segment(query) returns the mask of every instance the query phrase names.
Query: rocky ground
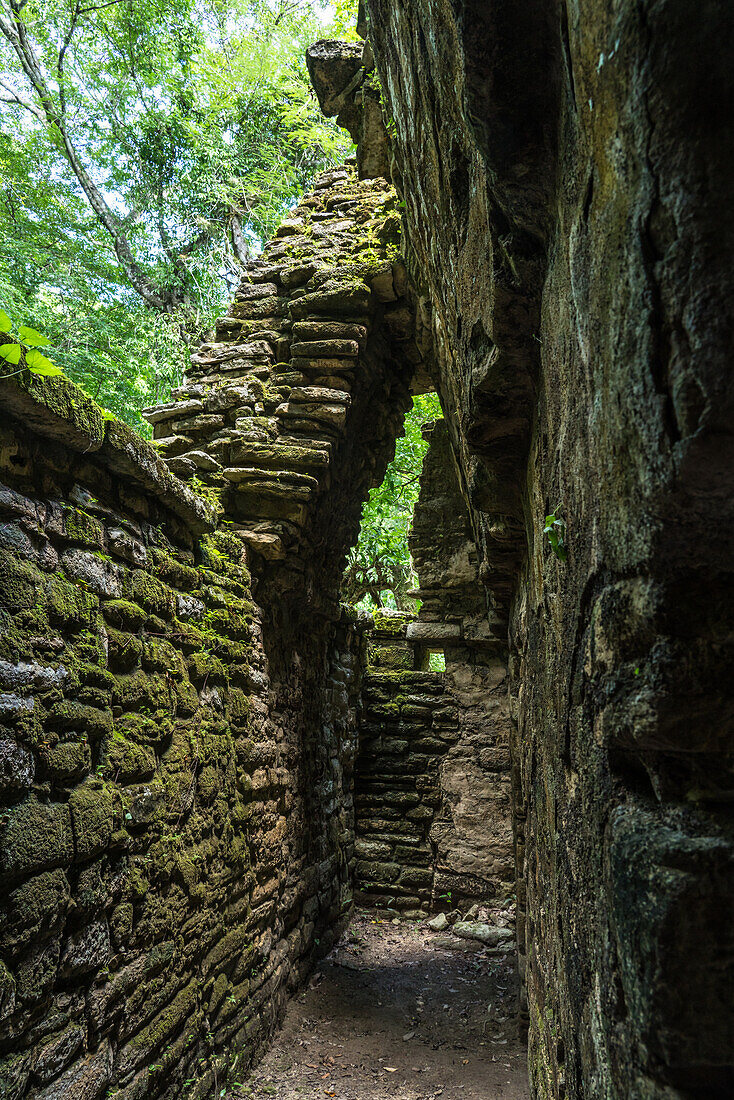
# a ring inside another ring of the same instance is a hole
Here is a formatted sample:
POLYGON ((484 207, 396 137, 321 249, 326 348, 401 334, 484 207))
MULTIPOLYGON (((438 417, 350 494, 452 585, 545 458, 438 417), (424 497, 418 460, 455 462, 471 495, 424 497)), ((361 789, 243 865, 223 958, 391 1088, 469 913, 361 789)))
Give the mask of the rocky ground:
POLYGON ((346 934, 313 976, 307 989, 292 1001, 274 1045, 249 1081, 230 1092, 230 1100, 245 1098, 288 1100, 324 1097, 345 1100, 525 1100, 528 1096, 525 1047, 517 1038, 517 986, 512 939, 493 914, 480 913, 490 922, 465 921, 442 928, 443 920, 434 921, 437 931, 424 922, 395 921, 372 913, 358 913, 346 934), (503 943, 489 947, 474 935, 503 943))

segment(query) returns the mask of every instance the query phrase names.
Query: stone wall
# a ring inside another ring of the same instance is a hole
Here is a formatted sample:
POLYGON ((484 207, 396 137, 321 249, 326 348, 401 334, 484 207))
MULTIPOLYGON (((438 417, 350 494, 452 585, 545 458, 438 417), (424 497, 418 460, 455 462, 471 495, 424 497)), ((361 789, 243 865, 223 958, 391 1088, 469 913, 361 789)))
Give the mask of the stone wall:
MULTIPOLYGON (((356 850, 355 897, 360 904, 386 906, 415 916, 422 912, 490 902, 504 902, 514 893, 514 866, 512 837, 505 663, 475 659, 477 655, 455 643, 446 649, 446 671, 430 671, 428 646, 412 634, 422 623, 403 613, 380 612, 366 629, 367 661, 361 687, 357 761, 354 781, 356 850)), ((424 467, 424 487, 432 464, 430 451, 424 467)))
POLYGON ((422 651, 406 640, 406 616, 378 614, 368 636, 368 661, 362 684, 358 758, 355 774, 356 843, 355 896, 360 905, 389 907, 413 916, 450 903, 452 898, 437 896, 435 848, 430 835, 442 801, 439 777, 440 765, 450 745, 459 738, 457 710, 442 673, 420 669, 422 651))
POLYGON ((363 499, 385 473, 420 364, 404 267, 398 253, 399 224, 394 193, 385 180, 359 182, 352 166, 324 176, 245 274, 230 313, 193 357, 191 376, 171 405, 150 411, 158 451, 101 413, 90 399, 65 380, 37 380, 21 369, 0 382, 0 399, 8 415, 2 450, 3 494, 2 795, 0 880, 8 896, 0 928, 2 1007, 0 1085, 6 1097, 206 1097, 245 1072, 278 1021, 286 996, 333 941, 350 910, 354 847, 353 773, 362 660, 362 636, 337 599, 346 551, 356 537, 363 499))
POLYGON ((514 856, 510 770, 510 723, 507 693, 507 645, 498 640, 478 573, 479 560, 466 504, 461 492, 445 420, 440 420, 423 428, 429 446, 423 466, 409 543, 420 585, 415 594, 421 601, 417 621, 407 627, 411 642, 443 652, 446 682, 458 714, 458 736, 442 762, 440 771, 441 809, 430 831, 436 854, 436 894, 450 895, 458 902, 503 900, 514 893, 514 856))
POLYGON ((352 165, 322 175, 258 258, 247 265, 229 315, 219 320, 213 342, 203 345, 193 357, 190 376, 172 404, 149 411, 157 447, 175 473, 214 494, 233 529, 255 552, 259 598, 266 604, 288 601, 290 616, 335 621, 346 551, 356 541, 362 504, 370 488, 381 481, 410 402, 420 358, 414 339, 414 320, 404 268, 399 252, 400 222, 394 191, 384 179, 360 181, 352 165))
POLYGON ((519 5, 461 0, 366 0, 372 42, 391 126, 391 176, 403 198, 406 265, 430 331, 440 392, 496 635, 509 639, 521 958, 526 961, 532 1087, 537 1097, 672 1098, 730 1095, 734 1082, 734 1028, 730 976, 734 958, 734 849, 731 825, 732 472, 731 259, 734 230, 730 197, 733 28, 728 6, 712 0, 696 7, 666 0, 611 4, 535 0, 519 5), (543 529, 548 514, 561 515, 566 544, 557 557, 543 529))
POLYGON ((284 637, 277 654, 264 643, 260 609, 253 603, 245 544, 228 529, 214 530, 214 512, 169 473, 152 448, 116 422, 106 422, 91 401, 67 381, 4 379, 0 396, 7 413, 0 439, 0 562, 2 590, 0 660, 0 885, 0 1095, 6 1098, 196 1097, 212 1095, 231 1075, 241 1076, 277 1023, 286 995, 306 973, 314 953, 328 948, 351 901, 347 874, 352 853, 351 782, 356 681, 349 621, 336 626, 327 649, 310 656, 310 673, 303 675, 284 637), (318 698, 320 723, 307 725, 318 698))

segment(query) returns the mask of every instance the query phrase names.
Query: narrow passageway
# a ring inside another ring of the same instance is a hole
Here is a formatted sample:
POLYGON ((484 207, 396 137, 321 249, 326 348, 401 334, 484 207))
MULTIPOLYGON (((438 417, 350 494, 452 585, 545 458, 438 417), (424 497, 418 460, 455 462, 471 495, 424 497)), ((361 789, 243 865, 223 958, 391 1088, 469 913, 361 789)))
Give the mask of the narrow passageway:
POLYGON ((347 932, 314 974, 306 989, 290 1003, 284 1024, 270 1050, 247 1084, 231 1091, 229 1099, 274 1097, 278 1100, 325 1096, 340 1100, 522 1100, 528 1096, 525 1046, 518 1040, 516 975, 513 950, 486 947, 474 940, 462 940, 448 931, 437 934, 423 922, 382 920, 372 912, 358 912, 347 932))

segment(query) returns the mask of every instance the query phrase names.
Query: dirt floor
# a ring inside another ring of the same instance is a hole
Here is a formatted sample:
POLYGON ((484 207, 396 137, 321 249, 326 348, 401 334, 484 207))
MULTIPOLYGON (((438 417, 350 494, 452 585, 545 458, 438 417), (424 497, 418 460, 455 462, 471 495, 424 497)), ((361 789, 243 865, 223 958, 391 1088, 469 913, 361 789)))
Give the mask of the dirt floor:
POLYGON ((230 1093, 232 1100, 247 1097, 286 1100, 328 1097, 343 1100, 524 1100, 528 1097, 526 1049, 517 1039, 517 982, 512 954, 429 930, 423 922, 391 922, 365 913, 357 914, 346 934, 313 976, 307 989, 293 1000, 273 1046, 248 1083, 230 1093))

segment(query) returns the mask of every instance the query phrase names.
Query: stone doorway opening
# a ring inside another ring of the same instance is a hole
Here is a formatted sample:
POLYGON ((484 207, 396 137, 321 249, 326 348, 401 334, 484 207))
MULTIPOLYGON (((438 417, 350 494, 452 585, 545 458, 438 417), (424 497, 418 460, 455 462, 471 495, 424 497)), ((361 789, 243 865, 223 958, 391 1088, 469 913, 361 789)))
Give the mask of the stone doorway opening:
POLYGON ((520 1098, 527 1096, 526 1048, 523 1044, 517 962, 505 656, 482 625, 487 611, 477 604, 476 550, 449 454, 446 427, 440 420, 424 427, 428 444, 409 542, 418 572, 416 612, 380 608, 355 624, 360 637, 361 667, 357 709, 357 745, 353 787, 355 851, 352 866, 356 910, 352 922, 302 994, 289 1006, 283 1030, 250 1083, 253 1096, 277 1095, 285 1100, 308 1092, 358 1100, 394 1095, 409 1100, 443 1096, 520 1098))

